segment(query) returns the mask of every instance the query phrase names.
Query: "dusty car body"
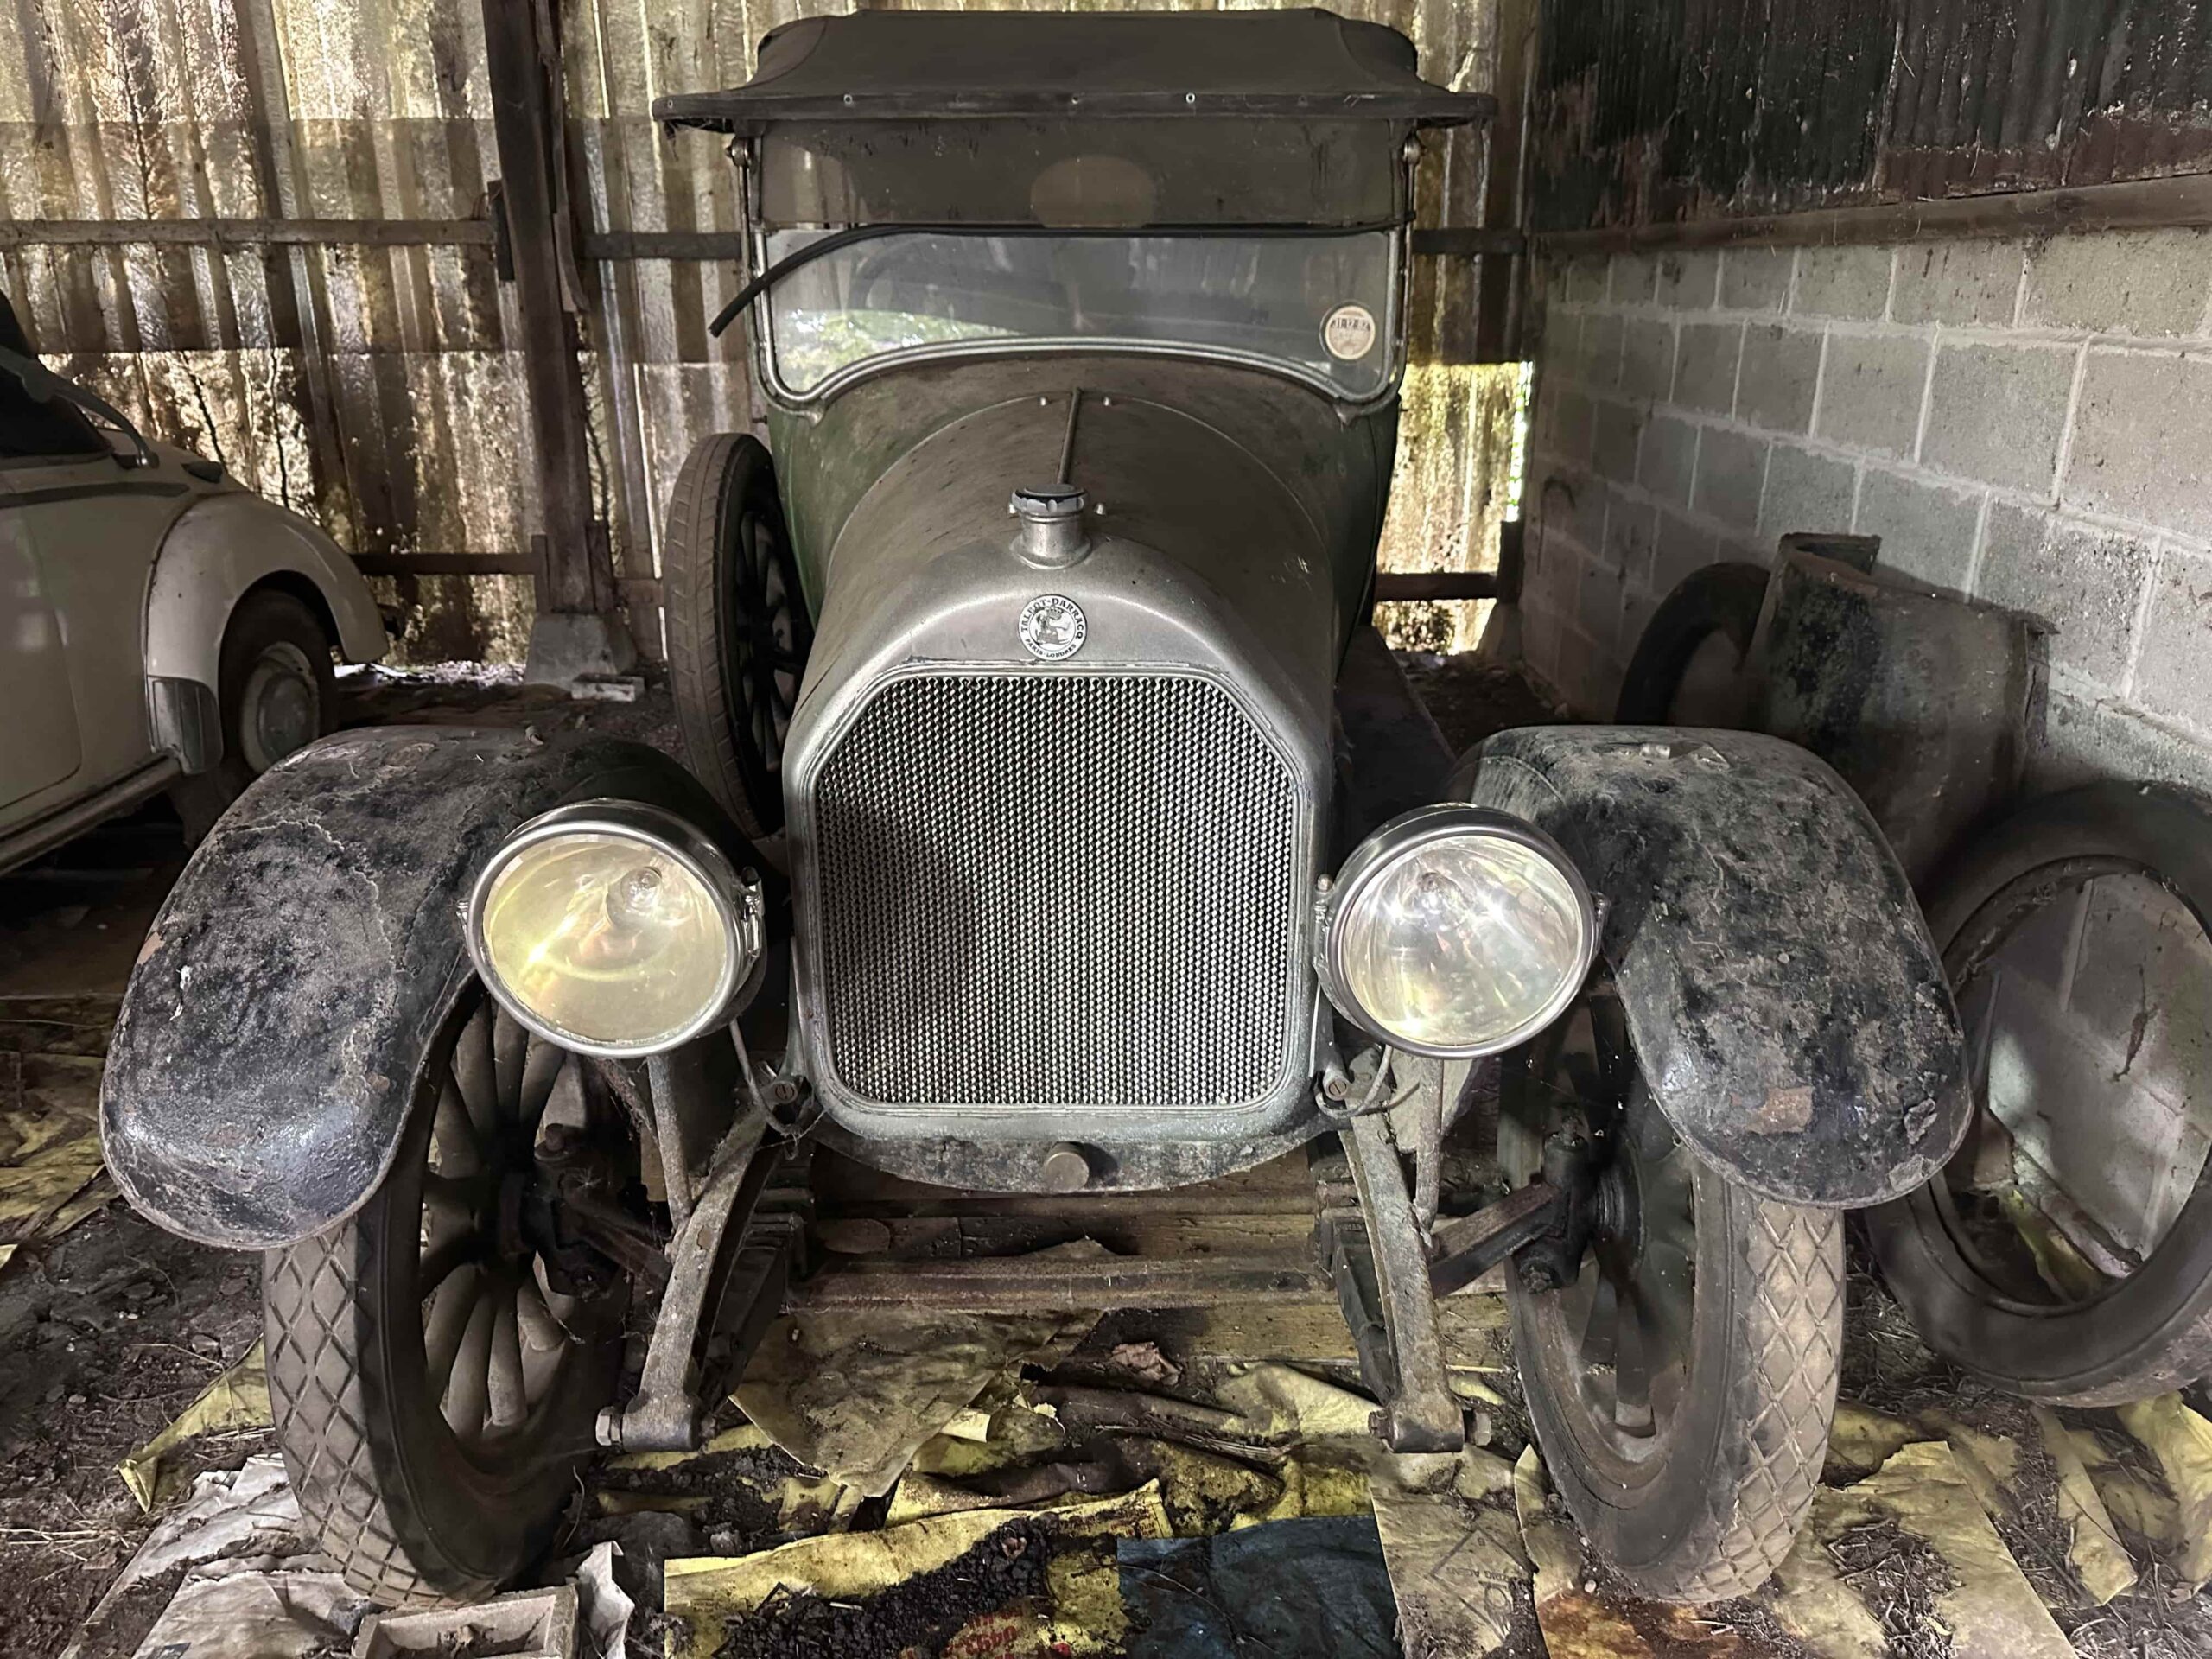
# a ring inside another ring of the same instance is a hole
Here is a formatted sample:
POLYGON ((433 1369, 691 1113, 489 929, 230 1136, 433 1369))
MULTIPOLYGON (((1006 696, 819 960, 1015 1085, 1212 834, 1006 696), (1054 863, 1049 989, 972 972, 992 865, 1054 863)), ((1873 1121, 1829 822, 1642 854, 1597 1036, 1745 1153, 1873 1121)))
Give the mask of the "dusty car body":
MULTIPOLYGON (((280 765, 219 826, 158 921, 118 1028, 103 1109, 111 1166, 139 1207, 188 1236, 270 1252, 271 1381, 306 1508, 359 1581, 395 1595, 462 1594, 501 1579, 544 1541, 567 1466, 538 1449, 583 1423, 625 1449, 685 1446, 806 1257, 806 1159, 823 1144, 899 1176, 970 1189, 1095 1195, 1202 1181, 1312 1144, 1318 1255, 1343 1301, 1394 1446, 1448 1450, 1465 1435, 1437 1338, 1434 1301, 1514 1255, 1543 1440, 1586 1527, 1659 1594, 1736 1593, 1780 1559, 1819 1471, 1840 1311, 1840 1210, 1909 1192, 1953 1150, 1964 1121, 1955 1012, 1910 889, 1863 808, 1818 760, 1772 740, 1640 728, 1512 733, 1406 775, 1355 677, 1380 650, 1365 623, 1394 447, 1416 134, 1489 107, 1421 80, 1402 36, 1319 13, 1140 17, 866 13, 777 30, 747 87, 664 99, 661 118, 734 138, 757 254, 724 323, 748 310, 774 453, 733 434, 702 442, 673 492, 668 586, 672 663, 690 768, 622 744, 418 732, 347 735, 280 765), (1452 1218, 1440 1207, 1443 1137, 1503 1075, 1505 1204, 1452 1218), (638 1390, 616 1400, 603 1304, 632 1281, 658 1303, 638 1390), (1650 1340, 1639 1379, 1580 1348, 1605 1275, 1626 1274, 1607 1306, 1650 1340), (334 1460, 326 1442, 366 1411, 365 1452, 334 1460), (298 893, 324 925, 308 940, 269 891, 298 893)), ((1104 1306, 1132 1294, 1113 1265, 1056 1274, 1044 1294, 1104 1306)))

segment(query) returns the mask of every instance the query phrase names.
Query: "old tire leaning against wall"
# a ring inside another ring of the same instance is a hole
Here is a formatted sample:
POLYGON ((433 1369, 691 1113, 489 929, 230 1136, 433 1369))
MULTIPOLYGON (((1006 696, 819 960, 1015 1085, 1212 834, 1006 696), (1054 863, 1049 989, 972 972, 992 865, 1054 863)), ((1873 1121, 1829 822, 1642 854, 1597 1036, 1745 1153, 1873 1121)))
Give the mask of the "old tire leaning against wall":
POLYGON ((1555 1169, 1562 1136, 1598 1162, 1594 1224, 1573 1281, 1554 1286, 1523 1264, 1507 1287, 1524 1395, 1548 1473, 1589 1541, 1638 1592, 1665 1601, 1714 1602, 1754 1592, 1789 1553, 1807 1516, 1824 1462, 1839 1376, 1843 1304, 1842 1213, 1764 1198, 1701 1160, 1677 1137, 1644 1087, 1609 977, 1601 967, 1584 996, 1555 1027, 1507 1061, 1499 1134, 1500 1165, 1516 1186, 1555 1169))
POLYGON ((1770 575, 1764 567, 1743 562, 1722 562, 1703 567, 1683 578, 1655 609, 1638 639, 1618 692, 1614 719, 1623 725, 1741 726, 1749 712, 1750 689, 1742 678, 1770 575))
POLYGON ((691 768, 750 837, 770 836, 784 825, 781 755, 811 639, 811 625, 769 452, 751 435, 723 433, 702 439, 687 459, 674 486, 668 519, 664 591, 671 681, 684 755, 691 768))
POLYGON ((1976 1108, 1974 1130, 1944 1172, 1921 1191, 1866 1215, 1884 1276, 1930 1348, 1961 1368, 2026 1396, 2075 1406, 2113 1406, 2165 1393, 2212 1372, 2212 1167, 2201 1137, 2212 1120, 2212 811, 2199 798, 2165 787, 2107 782, 2032 801, 1974 841, 1935 884, 1927 911, 1966 1024, 1976 1108), (2129 972, 2100 972, 2099 951, 2109 945, 2129 972))

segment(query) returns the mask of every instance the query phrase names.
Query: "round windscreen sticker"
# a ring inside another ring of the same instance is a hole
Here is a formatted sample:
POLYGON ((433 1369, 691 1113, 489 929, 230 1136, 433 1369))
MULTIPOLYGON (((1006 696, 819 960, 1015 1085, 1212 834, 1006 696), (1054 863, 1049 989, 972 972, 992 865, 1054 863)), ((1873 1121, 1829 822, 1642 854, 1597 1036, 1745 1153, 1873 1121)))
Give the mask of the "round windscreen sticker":
POLYGON ((1340 360, 1353 361, 1364 358, 1374 348, 1378 333, 1376 320, 1370 309, 1354 302, 1338 306, 1328 314, 1322 326, 1322 341, 1330 355, 1340 360))

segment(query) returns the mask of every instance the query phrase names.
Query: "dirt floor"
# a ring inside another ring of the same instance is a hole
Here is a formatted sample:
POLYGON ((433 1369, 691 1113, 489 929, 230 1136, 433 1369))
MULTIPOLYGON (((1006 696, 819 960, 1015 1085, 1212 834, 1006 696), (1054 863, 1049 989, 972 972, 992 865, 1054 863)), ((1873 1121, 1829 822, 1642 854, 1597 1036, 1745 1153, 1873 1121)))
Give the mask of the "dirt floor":
MULTIPOLYGON (((60 1654, 150 1526, 116 1469, 259 1337, 257 1263, 178 1241, 111 1201, 60 1234, 22 1242, 0 1268, 0 1656, 60 1654)), ((2177 1577, 2171 1543, 2120 1526, 2138 1585, 2101 1607, 2087 1605, 2058 1499, 2059 1476, 2027 1410, 1935 1363, 1862 1263, 1852 1277, 1843 1396, 1869 1414, 1970 1447, 1980 1435, 2009 1444, 1999 1535, 2076 1651, 2096 1659, 2174 1659, 2212 1654, 2212 1607, 2177 1577)), ((22 1119, 87 1109, 117 995, 161 894, 186 855, 175 822, 156 807, 0 882, 0 1109, 22 1119)), ((1001 1532, 906 1591, 855 1607, 816 1598, 787 1599, 729 1624, 712 1649, 750 1655, 930 1652, 974 1610, 1036 1591, 1060 1541, 1020 1529, 1001 1532)), ((731 1554, 810 1531, 805 1469, 779 1451, 757 1445, 672 1475, 677 1512, 635 1513, 653 1477, 607 1470, 566 1542, 571 1554, 601 1536, 620 1535, 637 1564, 697 1552, 731 1554)), ((672 719, 662 691, 630 704, 577 703, 495 677, 371 674, 346 679, 346 721, 591 725, 673 747, 672 719)), ((1233 1374, 1222 1330, 1185 1315, 1113 1314, 1022 1383, 1072 1423, 1102 1376, 1190 1396, 1210 1367, 1233 1374)), ((1930 1598, 1944 1579, 1891 1529, 1873 1522, 1846 1529, 1827 1548, 1837 1571, 1880 1619, 1888 1650, 1914 1659, 1956 1659, 1930 1598)), ((1457 749, 1499 728, 1559 717, 1516 677, 1463 661, 1414 658, 1405 665, 1457 749)), ((1624 1612, 1608 1626, 1641 1633, 1582 1651, 1802 1654, 1764 1608, 1746 1605, 1688 1624, 1624 1612)), ((979 1484, 1003 1501, 1127 1489, 1138 1443, 1122 1436, 1070 1444, 979 1484)), ((1326 1355, 1294 1331, 1300 1315, 1255 1313, 1241 1330, 1246 1352, 1298 1355, 1313 1374, 1356 1379, 1338 1322, 1326 1355)), ((133 1655, 175 1580, 156 1582, 109 1614, 79 1651, 87 1659, 133 1655)), ((2061 1414, 2148 1489, 2163 1482, 2151 1456, 2107 1412, 2061 1414)), ((250 1427, 200 1436, 178 1453, 181 1471, 235 1467, 272 1447, 269 1430, 250 1427)), ((1528 1434, 1510 1370, 1486 1370, 1491 1448, 1510 1464, 1528 1434)), ((905 1223, 855 1211, 831 1249, 931 1248, 905 1223)), ((1488 1363, 1504 1363, 1496 1299, 1469 1296, 1453 1304, 1488 1363)), ((1599 1607, 1627 1607, 1595 1561, 1571 1561, 1568 1591, 1599 1607)), ((1546 1649, 1523 1587, 1510 1618, 1512 1659, 1535 1659, 1546 1649)), ((1256 1200, 1246 1230, 1278 1225, 1256 1200)), ((1866 1470, 1832 1465, 1839 1484, 1866 1470)), ((877 1498, 855 1525, 884 1518, 877 1498)))

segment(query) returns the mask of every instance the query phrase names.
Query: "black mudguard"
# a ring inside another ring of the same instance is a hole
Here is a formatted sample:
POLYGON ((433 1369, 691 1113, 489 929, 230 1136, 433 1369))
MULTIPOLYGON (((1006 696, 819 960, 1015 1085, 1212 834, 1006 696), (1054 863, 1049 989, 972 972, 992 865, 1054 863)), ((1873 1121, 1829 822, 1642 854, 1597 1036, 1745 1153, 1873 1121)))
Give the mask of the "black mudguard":
POLYGON ((607 795, 651 802, 685 813, 746 863, 750 851, 696 784, 670 758, 638 744, 569 734, 543 740, 532 732, 398 728, 341 734, 289 757, 254 782, 196 851, 155 921, 127 987, 104 1079, 100 1122, 107 1168, 136 1208, 165 1228, 202 1243, 259 1249, 295 1243, 347 1217, 381 1184, 402 1135, 416 1061, 469 964, 463 941, 461 904, 486 860, 517 825, 563 802, 607 795))
POLYGON ((1533 821, 1562 843, 1606 906, 1600 948, 1618 982, 1641 1071, 1662 1109, 1693 1150, 1761 1194, 1788 1202, 1840 1208, 1884 1203, 1923 1185, 1957 1147, 1971 1115, 1958 1018, 1940 960, 1909 883, 1866 808, 1827 766, 1801 747, 1758 734, 1630 727, 1526 728, 1499 733, 1471 752, 1455 773, 1453 794, 1533 821))

